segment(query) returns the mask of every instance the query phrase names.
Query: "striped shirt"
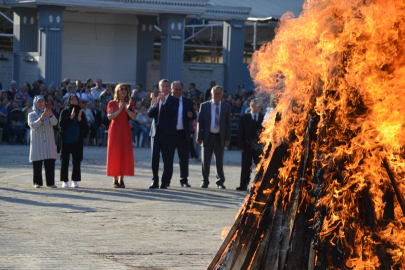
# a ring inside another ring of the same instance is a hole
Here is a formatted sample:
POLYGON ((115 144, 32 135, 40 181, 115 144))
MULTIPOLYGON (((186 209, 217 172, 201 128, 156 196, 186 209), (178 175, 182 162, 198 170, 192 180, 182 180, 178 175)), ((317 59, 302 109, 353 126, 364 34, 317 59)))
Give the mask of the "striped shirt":
POLYGON ((30 147, 30 153, 29 160, 30 162, 47 159, 57 159, 57 151, 55 142, 53 126, 58 124, 58 120, 54 115, 47 121, 42 122, 39 115, 34 111, 28 114, 28 124, 30 127, 31 140, 30 147))

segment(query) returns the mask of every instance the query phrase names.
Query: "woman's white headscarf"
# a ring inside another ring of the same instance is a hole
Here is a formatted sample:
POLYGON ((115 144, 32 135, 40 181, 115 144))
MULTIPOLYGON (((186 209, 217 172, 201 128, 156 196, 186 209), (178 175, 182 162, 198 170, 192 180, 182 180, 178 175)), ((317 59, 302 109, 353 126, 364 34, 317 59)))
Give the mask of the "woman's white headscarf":
MULTIPOLYGON (((37 97, 36 95, 33 101, 33 108, 32 106, 33 111, 35 111, 40 117, 44 111, 45 108, 41 110, 37 107, 37 104, 40 99, 43 99, 45 102, 45 98, 41 95, 37 95, 37 97)), ((49 116, 47 116, 44 121, 44 122, 48 122, 49 120, 49 116)))

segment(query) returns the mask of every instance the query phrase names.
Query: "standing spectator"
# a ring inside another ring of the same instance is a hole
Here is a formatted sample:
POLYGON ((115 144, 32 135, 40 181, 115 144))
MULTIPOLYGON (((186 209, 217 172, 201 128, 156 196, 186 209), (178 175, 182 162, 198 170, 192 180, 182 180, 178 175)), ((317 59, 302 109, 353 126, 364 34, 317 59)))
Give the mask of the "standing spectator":
POLYGON ((249 97, 246 101, 246 105, 243 106, 241 110, 241 116, 245 115, 248 108, 249 109, 250 107, 250 103, 252 99, 253 101, 254 97, 249 97))
POLYGON ((64 99, 61 88, 58 88, 55 90, 55 94, 54 99, 56 100, 60 100, 62 103, 64 100, 64 99))
POLYGON ((173 172, 173 161, 175 148, 174 147, 174 140, 178 133, 176 126, 176 116, 178 112, 179 104, 179 100, 176 98, 170 95, 170 82, 166 79, 162 79, 159 83, 160 94, 157 99, 153 93, 152 98, 153 103, 148 112, 149 117, 153 118, 150 135, 151 135, 152 157, 152 170, 153 176, 151 185, 148 187, 151 189, 159 188, 159 178, 158 174, 159 170, 159 165, 160 153, 162 153, 163 163, 164 161, 164 168, 160 188, 163 189, 167 189, 167 184, 169 184, 171 180, 173 172))
POLYGON ((226 101, 225 102, 230 105, 232 105, 232 101, 233 97, 230 93, 227 97, 226 101))
POLYGON ((152 93, 157 97, 159 93, 159 89, 157 85, 153 85, 151 90, 151 94, 152 93))
POLYGON ((24 84, 18 89, 21 91, 19 91, 21 95, 23 100, 27 99, 28 98, 29 100, 30 96, 27 90, 27 86, 24 84))
POLYGON ((137 114, 139 114, 142 106, 142 102, 141 101, 137 101, 139 102, 136 102, 136 110, 137 114))
POLYGON ((41 92, 43 90, 47 91, 47 87, 45 83, 42 83, 40 86, 41 92))
MULTIPOLYGON (((8 103, 8 98, 4 98, 1 100, 0 109, 0 128, 4 129, 3 130, 3 138, 2 138, 5 143, 8 143, 11 129, 9 124, 8 121, 8 112, 6 107, 8 103)), ((1 140, 0 143, 2 143, 1 140)))
POLYGON ((107 176, 115 177, 113 183, 114 188, 125 188, 124 179, 125 175, 130 176, 134 176, 134 160, 131 136, 131 131, 128 118, 135 120, 136 118, 135 107, 131 99, 130 88, 124 84, 118 84, 115 90, 114 100, 110 101, 107 107, 108 118, 111 122, 109 129, 107 157, 107 176))
POLYGON ((142 99, 146 97, 146 93, 144 91, 143 93, 143 88, 142 84, 137 84, 136 86, 136 90, 138 90, 138 98, 142 100, 142 99))
POLYGON ((85 115, 78 104, 79 102, 78 98, 75 94, 69 95, 67 108, 63 109, 60 115, 59 122, 58 153, 60 152, 61 165, 60 176, 60 180, 63 182, 62 187, 69 187, 68 183, 69 179, 68 177, 69 161, 70 155, 72 155, 72 187, 78 188, 79 186, 77 182, 81 181, 81 172, 80 167, 83 156, 83 141, 84 135, 88 127, 85 115))
POLYGON ((146 92, 146 97, 142 99, 142 103, 145 107, 149 108, 151 104, 152 100, 151 99, 151 91, 149 90, 147 91, 146 92))
MULTIPOLYGON (((95 144, 94 140, 95 140, 97 129, 97 125, 96 125, 92 110, 91 109, 92 102, 87 102, 86 107, 84 110, 84 114, 85 114, 89 129, 90 133, 90 137, 89 144, 90 146, 94 146, 95 144)), ((87 133, 86 136, 87 138, 87 133)), ((94 104, 93 105, 94 107, 94 104)))
POLYGON ((87 102, 92 102, 94 101, 94 97, 92 93, 91 89, 89 85, 87 85, 84 93, 82 92, 79 97, 80 101, 82 102, 89 103, 87 102))
POLYGON ((97 131, 98 143, 99 141, 98 146, 102 146, 103 138, 105 129, 106 130, 108 130, 110 123, 110 121, 107 116, 106 109, 106 105, 105 103, 101 103, 100 106, 101 106, 100 113, 100 117, 101 121, 97 131))
POLYGON ((148 139, 150 131, 152 120, 147 114, 146 106, 144 105, 141 106, 140 112, 137 116, 137 120, 139 124, 140 128, 140 130, 143 134, 143 139, 142 146, 144 147, 148 147, 148 139))
POLYGON ((31 90, 31 84, 30 86, 29 82, 25 82, 24 84, 26 87, 26 91, 30 96, 31 90))
POLYGON ((176 127, 177 131, 174 142, 177 149, 179 161, 180 169, 180 185, 183 187, 192 187, 188 182, 189 166, 189 150, 191 135, 191 124, 194 119, 196 119, 196 116, 192 100, 187 98, 183 97, 183 84, 179 81, 174 81, 171 86, 172 90, 172 95, 179 99, 179 105, 177 117, 177 123, 176 127))
POLYGON ((204 93, 200 92, 200 93, 196 101, 197 102, 201 104, 202 103, 205 101, 204 98, 204 93))
MULTIPOLYGON (((211 92, 212 86, 213 88, 216 84, 216 82, 215 81, 211 81, 210 86, 211 87, 206 90, 205 98, 205 101, 208 101, 211 97, 211 92)), ((224 96, 226 97, 225 93, 224 96)))
POLYGON ((202 93, 202 92, 196 89, 196 87, 195 83, 191 82, 189 85, 189 91, 187 91, 191 93, 193 98, 198 97, 199 97, 200 93, 202 93))
POLYGON ((33 182, 35 188, 39 188, 43 185, 42 172, 42 163, 44 163, 46 184, 49 187, 56 188, 55 181, 55 162, 57 158, 57 152, 54 137, 53 125, 54 126, 58 124, 58 120, 53 114, 51 109, 45 107, 45 98, 41 96, 35 96, 33 104, 32 111, 29 115, 28 120, 28 124, 30 128, 31 135, 30 150, 30 156, 29 160, 33 165, 33 182))
POLYGON ((50 84, 48 88, 48 95, 51 95, 55 100, 55 95, 56 89, 54 85, 52 84, 50 84))
POLYGON ((82 83, 81 80, 77 80, 76 83, 76 87, 78 95, 79 96, 83 93, 85 92, 85 88, 82 83))
POLYGON ((53 105, 52 111, 56 118, 59 119, 60 114, 62 110, 63 105, 61 101, 58 99, 57 98, 54 102, 54 107, 53 105))
MULTIPOLYGON (((28 98, 24 100, 24 108, 22 110, 24 114, 25 123, 26 123, 25 127, 27 128, 28 118, 29 112, 30 114, 33 110, 33 107, 31 103, 30 104, 30 99, 28 98)), ((29 126, 28 127, 29 129, 29 126)))
POLYGON ((86 81, 86 86, 89 85, 91 89, 92 88, 94 87, 94 83, 92 79, 90 78, 89 77, 86 81))
POLYGON ((106 88, 100 95, 100 101, 103 103, 108 104, 114 98, 114 94, 111 87, 111 84, 107 84, 106 87, 106 88))
POLYGON ((41 88, 40 92, 40 96, 41 94, 45 99, 46 101, 48 94, 48 93, 46 89, 42 88, 41 88))
POLYGON ((250 103, 251 113, 242 116, 239 123, 238 138, 237 145, 238 143, 238 148, 242 155, 241 175, 240 180, 240 185, 235 189, 241 191, 246 191, 250 181, 252 162, 252 158, 255 165, 257 166, 260 160, 260 156, 262 153, 262 147, 259 143, 260 135, 263 129, 262 123, 265 116, 261 112, 261 105, 260 101, 256 99, 252 99, 250 103))
POLYGON ((68 91, 69 84, 67 80, 65 79, 62 83, 62 88, 61 88, 63 96, 64 96, 68 93, 69 89, 68 91))
POLYGON ((97 79, 96 82, 96 87, 91 88, 91 93, 93 94, 94 100, 98 99, 99 101, 100 97, 100 95, 104 90, 105 92, 105 87, 104 89, 102 85, 102 81, 101 79, 97 79))
POLYGON ((36 95, 40 95, 40 90, 38 81, 33 81, 32 84, 32 88, 29 93, 32 98, 34 98, 36 95))
POLYGON ((217 179, 216 183, 218 188, 225 189, 224 183, 225 179, 223 168, 224 147, 230 145, 231 129, 231 116, 230 107, 228 104, 221 102, 223 91, 221 86, 217 85, 212 88, 211 92, 212 100, 202 103, 201 105, 197 130, 197 140, 198 144, 202 145, 202 172, 203 180, 200 188, 208 188, 209 183, 210 165, 213 151, 215 156, 216 170, 217 173, 216 178, 217 179))
POLYGON ((21 93, 17 92, 14 98, 14 101, 18 103, 18 105, 20 108, 20 110, 23 106, 23 101, 21 93))
POLYGON ((231 107, 231 116, 234 117, 240 117, 241 115, 242 106, 242 102, 240 97, 237 97, 236 100, 236 104, 231 107))

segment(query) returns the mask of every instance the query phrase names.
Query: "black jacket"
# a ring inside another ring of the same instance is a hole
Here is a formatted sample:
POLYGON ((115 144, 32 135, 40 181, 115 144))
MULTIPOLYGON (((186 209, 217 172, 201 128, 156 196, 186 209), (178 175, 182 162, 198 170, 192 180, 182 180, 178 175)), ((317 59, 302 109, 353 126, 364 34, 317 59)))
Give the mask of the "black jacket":
POLYGON ((253 152, 257 153, 262 151, 262 145, 258 144, 260 136, 263 129, 262 123, 265 116, 261 113, 258 114, 258 120, 256 123, 252 118, 251 113, 243 115, 240 119, 239 126, 237 143, 238 149, 242 149, 247 152, 253 152))
MULTIPOLYGON (((58 139, 57 152, 62 154, 64 150, 63 138, 63 134, 69 124, 72 123, 71 114, 70 110, 66 108, 66 109, 62 110, 60 114, 59 121, 59 132, 58 139)), ((83 158, 83 145, 84 133, 85 135, 88 128, 86 117, 83 111, 81 121, 79 122, 80 130, 80 135, 81 139, 79 141, 80 152, 80 156, 76 157, 82 160, 83 158)), ((75 117, 79 116, 77 112, 75 117)))

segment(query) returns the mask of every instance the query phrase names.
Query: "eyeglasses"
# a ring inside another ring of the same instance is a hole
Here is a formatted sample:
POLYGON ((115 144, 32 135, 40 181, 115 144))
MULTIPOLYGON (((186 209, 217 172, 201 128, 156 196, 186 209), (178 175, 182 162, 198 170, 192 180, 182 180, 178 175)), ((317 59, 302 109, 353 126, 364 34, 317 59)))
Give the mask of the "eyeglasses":
POLYGON ((127 91, 127 88, 120 88, 120 90, 125 91, 127 91))

